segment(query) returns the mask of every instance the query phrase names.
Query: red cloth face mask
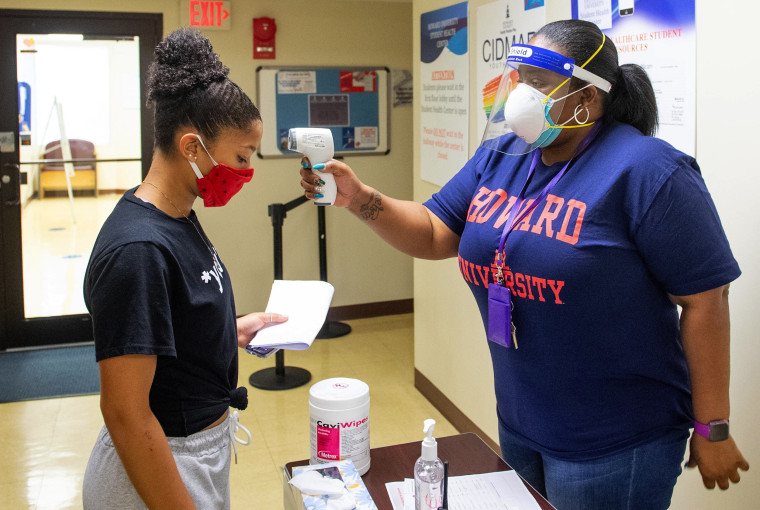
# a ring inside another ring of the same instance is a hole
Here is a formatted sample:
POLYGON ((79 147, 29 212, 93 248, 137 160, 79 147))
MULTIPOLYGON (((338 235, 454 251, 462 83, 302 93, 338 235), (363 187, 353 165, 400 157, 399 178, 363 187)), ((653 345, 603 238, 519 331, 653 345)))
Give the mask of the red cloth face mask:
POLYGON ((214 165, 210 172, 204 177, 194 160, 189 162, 197 177, 196 181, 203 199, 205 207, 218 207, 226 205, 235 194, 241 190, 243 185, 251 180, 254 173, 254 168, 244 169, 236 169, 227 165, 217 163, 207 150, 199 135, 195 135, 208 155, 214 165))

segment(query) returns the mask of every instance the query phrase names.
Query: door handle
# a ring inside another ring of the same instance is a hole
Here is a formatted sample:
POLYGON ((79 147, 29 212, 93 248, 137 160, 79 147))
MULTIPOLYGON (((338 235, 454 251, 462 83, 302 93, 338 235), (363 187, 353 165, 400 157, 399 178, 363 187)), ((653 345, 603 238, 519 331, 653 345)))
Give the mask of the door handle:
POLYGON ((3 165, 2 177, 0 175, 0 181, 2 184, 2 195, 4 205, 13 206, 20 204, 20 193, 18 180, 19 178, 19 164, 7 163, 3 165))

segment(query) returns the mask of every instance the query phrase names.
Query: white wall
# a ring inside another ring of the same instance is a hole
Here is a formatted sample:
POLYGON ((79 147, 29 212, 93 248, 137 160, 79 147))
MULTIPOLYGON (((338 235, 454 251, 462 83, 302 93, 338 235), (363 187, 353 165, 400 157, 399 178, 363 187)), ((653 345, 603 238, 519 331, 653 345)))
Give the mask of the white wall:
MULTIPOLYGON (((756 342, 760 296, 760 243, 755 233, 760 232, 760 215, 755 213, 754 191, 760 186, 759 166, 748 149, 754 145, 754 98, 760 96, 760 72, 754 64, 757 60, 753 35, 760 10, 757 3, 744 0, 727 9, 721 2, 697 0, 697 156, 743 274, 732 286, 730 301, 732 309, 732 433, 750 463, 760 462, 760 441, 754 428, 760 421, 760 407, 756 403, 760 374, 756 367, 760 359, 760 343, 756 342)), ((479 314, 469 290, 462 280, 455 259, 441 262, 414 261, 415 333, 415 367, 429 379, 492 439, 498 440, 491 363, 479 314)), ((760 492, 756 467, 743 475, 743 481, 726 492, 705 490, 697 472, 690 470, 678 480, 671 508, 691 510, 757 508, 760 492)), ((454 1, 432 0, 413 0, 415 90, 419 90, 419 17, 421 13, 451 5, 454 1)), ((415 98, 414 200, 423 201, 440 188, 419 179, 419 98, 415 98)), ((570 0, 546 1, 548 21, 570 17, 570 0)), ((469 27, 477 27, 477 8, 489 0, 471 0, 469 4, 470 14, 469 27)), ((477 144, 481 133, 475 133, 474 115, 470 117, 471 154, 477 144)), ((471 83, 475 80, 475 58, 470 51, 471 83)), ((475 94, 471 94, 470 112, 477 108, 475 94)), ((471 48, 475 34, 470 33, 471 48)))
POLYGON ((756 144, 753 115, 747 113, 747 98, 760 96, 760 71, 748 62, 758 59, 752 50, 755 46, 756 21, 760 15, 760 3, 748 0, 737 2, 728 10, 723 3, 709 0, 696 0, 697 56, 697 158, 731 244, 735 256, 743 272, 742 276, 732 284, 730 297, 732 346, 731 381, 731 420, 732 434, 754 469, 743 475, 743 481, 726 492, 705 490, 697 473, 692 470, 678 480, 672 508, 693 510, 755 508, 760 506, 760 482, 758 478, 758 464, 760 460, 760 438, 757 433, 760 414, 757 397, 760 386, 760 372, 757 368, 760 356, 758 304, 760 300, 760 243, 756 234, 760 231, 760 217, 756 212, 756 190, 760 185, 760 163, 746 150, 756 144), (742 76, 740 84, 730 84, 722 78, 729 68, 742 76))

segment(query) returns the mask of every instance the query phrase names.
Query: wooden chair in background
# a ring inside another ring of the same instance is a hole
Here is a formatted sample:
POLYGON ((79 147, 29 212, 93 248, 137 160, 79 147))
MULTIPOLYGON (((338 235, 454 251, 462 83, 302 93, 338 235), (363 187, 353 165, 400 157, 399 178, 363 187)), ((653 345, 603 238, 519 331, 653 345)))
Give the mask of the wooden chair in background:
MULTIPOLYGON (((47 191, 54 191, 67 190, 66 176, 63 163, 43 163, 40 168, 39 181, 39 189, 40 199, 44 198, 47 191)), ((95 162, 74 163, 75 174, 71 179, 72 190, 91 190, 96 198, 98 196, 97 179, 97 167, 95 162)), ((70 139, 70 143, 72 159, 96 159, 95 147, 93 143, 86 140, 76 139, 70 139)), ((47 143, 42 159, 63 159, 60 140, 47 143)))

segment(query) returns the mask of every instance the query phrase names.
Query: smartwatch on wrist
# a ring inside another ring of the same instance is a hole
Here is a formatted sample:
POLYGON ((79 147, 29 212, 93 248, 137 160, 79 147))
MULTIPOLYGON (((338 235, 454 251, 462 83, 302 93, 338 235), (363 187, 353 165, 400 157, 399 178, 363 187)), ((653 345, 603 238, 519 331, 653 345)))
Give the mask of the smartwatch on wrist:
POLYGON ((711 442, 717 442, 726 440, 729 436, 729 420, 713 420, 706 424, 701 423, 695 420, 694 425, 694 432, 706 438, 711 442))

